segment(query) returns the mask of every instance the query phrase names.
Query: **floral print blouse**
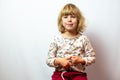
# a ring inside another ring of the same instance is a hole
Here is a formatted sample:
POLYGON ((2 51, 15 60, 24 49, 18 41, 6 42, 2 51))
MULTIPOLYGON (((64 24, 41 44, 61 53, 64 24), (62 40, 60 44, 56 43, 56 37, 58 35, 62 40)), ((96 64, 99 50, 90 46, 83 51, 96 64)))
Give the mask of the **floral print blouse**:
POLYGON ((56 70, 61 71, 65 69, 59 66, 55 66, 54 63, 55 58, 61 57, 60 58, 64 57, 73 56, 79 56, 83 58, 86 62, 86 64, 85 65, 81 64, 82 63, 76 65, 72 65, 70 68, 75 71, 84 72, 85 72, 85 67, 95 62, 95 53, 92 46, 91 46, 90 42, 86 36, 82 34, 79 35, 79 36, 72 38, 67 38, 63 37, 60 33, 59 35, 55 36, 53 40, 50 44, 49 50, 46 63, 47 63, 47 65, 51 67, 55 67, 56 70))

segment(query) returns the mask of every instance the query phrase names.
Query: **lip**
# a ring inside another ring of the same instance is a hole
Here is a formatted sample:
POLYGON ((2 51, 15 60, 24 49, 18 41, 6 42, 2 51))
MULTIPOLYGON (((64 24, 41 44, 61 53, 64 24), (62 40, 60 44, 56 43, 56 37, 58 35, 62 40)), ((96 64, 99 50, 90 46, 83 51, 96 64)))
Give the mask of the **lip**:
POLYGON ((72 24, 65 24, 68 25, 74 25, 72 24))
POLYGON ((68 25, 72 25, 74 23, 65 23, 68 25))

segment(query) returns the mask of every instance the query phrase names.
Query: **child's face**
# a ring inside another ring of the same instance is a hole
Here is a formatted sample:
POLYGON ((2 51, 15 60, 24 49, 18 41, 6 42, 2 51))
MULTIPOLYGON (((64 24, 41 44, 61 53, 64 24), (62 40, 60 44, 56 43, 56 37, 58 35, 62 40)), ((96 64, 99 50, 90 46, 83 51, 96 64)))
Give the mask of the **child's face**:
POLYGON ((66 31, 77 31, 77 23, 78 25, 77 17, 74 15, 66 15, 62 17, 62 23, 66 31))

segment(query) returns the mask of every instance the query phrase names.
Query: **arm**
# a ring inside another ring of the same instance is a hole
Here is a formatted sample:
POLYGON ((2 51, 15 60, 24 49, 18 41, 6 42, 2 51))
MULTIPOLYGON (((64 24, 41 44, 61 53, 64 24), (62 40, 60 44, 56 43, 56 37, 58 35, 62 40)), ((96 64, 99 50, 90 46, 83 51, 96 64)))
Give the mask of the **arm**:
POLYGON ((50 44, 48 53, 46 62, 48 66, 52 67, 56 66, 54 64, 54 60, 56 59, 57 49, 57 45, 55 41, 55 38, 50 44))
POLYGON ((69 58, 59 58, 56 56, 57 54, 58 47, 57 46, 55 38, 51 43, 50 45, 48 54, 46 62, 48 66, 53 67, 61 67, 68 68, 71 64, 68 59, 69 58))
POLYGON ((84 37, 83 41, 84 49, 85 54, 84 55, 83 59, 84 59, 86 63, 84 64, 87 66, 95 62, 96 56, 95 58, 95 53, 92 46, 91 45, 91 44, 87 37, 84 37))

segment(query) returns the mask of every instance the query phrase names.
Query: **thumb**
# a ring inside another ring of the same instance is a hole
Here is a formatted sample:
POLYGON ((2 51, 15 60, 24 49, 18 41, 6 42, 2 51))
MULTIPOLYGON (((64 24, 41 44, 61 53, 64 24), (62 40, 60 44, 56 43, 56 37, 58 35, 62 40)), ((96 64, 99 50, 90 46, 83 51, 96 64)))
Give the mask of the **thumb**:
POLYGON ((73 57, 71 56, 66 57, 67 60, 69 60, 73 57))

